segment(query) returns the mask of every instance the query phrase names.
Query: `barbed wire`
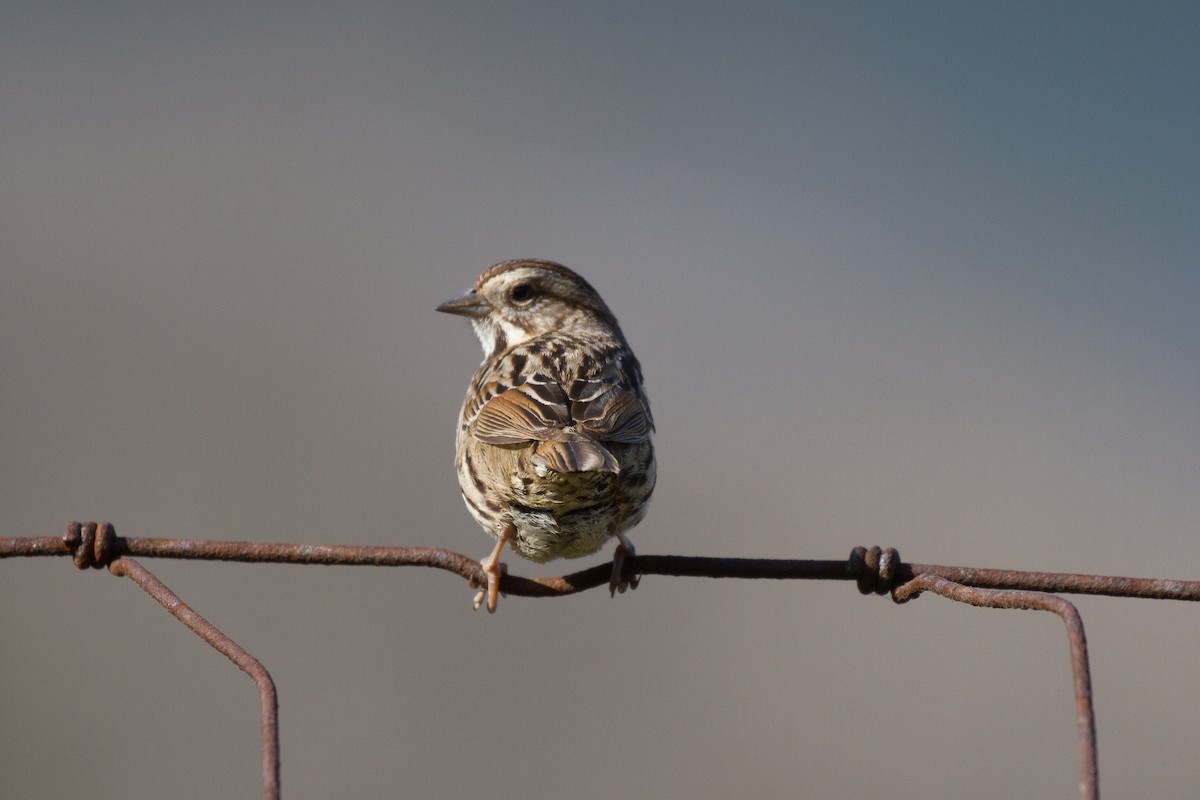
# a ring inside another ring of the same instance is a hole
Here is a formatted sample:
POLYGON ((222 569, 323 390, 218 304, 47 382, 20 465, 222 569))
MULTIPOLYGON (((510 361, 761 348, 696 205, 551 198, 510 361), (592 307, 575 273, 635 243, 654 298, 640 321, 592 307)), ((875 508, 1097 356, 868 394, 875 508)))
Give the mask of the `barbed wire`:
MULTIPOLYGON (((1080 796, 1085 800, 1099 798, 1096 730, 1087 645, 1081 616, 1074 605, 1056 594, 1084 594, 1120 597, 1200 601, 1200 582, 903 563, 896 549, 855 547, 847 560, 799 560, 639 555, 625 559, 623 573, 630 580, 642 575, 748 579, 854 581, 862 594, 891 595, 896 603, 907 603, 926 591, 979 607, 1049 611, 1064 619, 1071 660, 1079 752, 1080 796)), ((259 694, 264 799, 278 800, 281 792, 277 693, 269 673, 260 662, 187 605, 133 557, 334 565, 434 567, 461 576, 474 588, 487 583, 480 563, 444 548, 272 543, 117 536, 112 523, 72 522, 62 537, 0 537, 0 557, 70 556, 79 569, 106 568, 114 575, 130 578, 176 618, 251 677, 259 694)), ((555 578, 528 578, 504 574, 499 588, 507 595, 530 597, 566 596, 610 583, 611 565, 605 564, 555 578)))

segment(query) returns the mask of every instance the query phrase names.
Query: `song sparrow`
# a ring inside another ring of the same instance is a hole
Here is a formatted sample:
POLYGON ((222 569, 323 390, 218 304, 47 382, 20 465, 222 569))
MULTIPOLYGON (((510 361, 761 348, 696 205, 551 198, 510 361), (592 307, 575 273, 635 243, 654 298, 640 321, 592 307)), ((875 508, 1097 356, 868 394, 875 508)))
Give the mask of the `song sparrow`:
POLYGON ((651 434, 654 429, 639 364, 608 307, 588 282, 562 265, 537 259, 500 262, 480 274, 471 290, 438 306, 436 310, 468 317, 483 347, 485 358, 471 380, 459 418, 456 446, 456 467, 463 498, 474 519, 498 541, 490 554, 481 561, 489 584, 475 596, 475 609, 486 599, 489 612, 495 611, 502 569, 499 558, 505 544, 533 562, 584 556, 598 551, 611 536, 619 539, 609 589, 623 591, 637 580, 622 581, 623 559, 636 551, 625 533, 643 518, 655 484, 656 473, 651 434))

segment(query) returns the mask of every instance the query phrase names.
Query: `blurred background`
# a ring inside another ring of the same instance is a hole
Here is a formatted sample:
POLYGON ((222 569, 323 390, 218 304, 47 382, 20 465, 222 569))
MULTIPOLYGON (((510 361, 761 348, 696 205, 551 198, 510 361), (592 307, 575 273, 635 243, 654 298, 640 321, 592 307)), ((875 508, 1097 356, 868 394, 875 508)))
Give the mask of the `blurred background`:
MULTIPOLYGON (((58 535, 71 519, 111 520, 122 535, 445 547, 480 558, 492 544, 463 509, 452 468, 454 420, 480 348, 464 322, 432 311, 494 261, 522 256, 559 260, 587 276, 615 311, 644 366, 658 427, 659 484, 649 516, 632 535, 642 553, 833 559, 875 543, 925 563, 1200 579, 1200 11, 1188 4, 976 3, 62 3, 9 1, 0 11, 0 536, 58 535)), ((1062 623, 1053 615, 975 610, 929 596, 904 608, 836 584, 649 578, 615 601, 602 589, 560 600, 507 599, 494 617, 470 611, 471 590, 456 577, 428 570, 145 562, 165 583, 268 666, 280 689, 284 797, 865 797, 1076 797, 1077 768, 1071 680, 1062 623)), ((259 796, 258 708, 251 682, 127 581, 76 570, 67 559, 6 559, 0 568, 0 794, 7 798, 259 796)), ((1194 797, 1200 608, 1166 602, 1079 598, 1093 656, 1102 786, 1111 796, 1194 797)), ((555 576, 610 559, 611 548, 589 559, 538 566, 508 557, 512 573, 555 576)))

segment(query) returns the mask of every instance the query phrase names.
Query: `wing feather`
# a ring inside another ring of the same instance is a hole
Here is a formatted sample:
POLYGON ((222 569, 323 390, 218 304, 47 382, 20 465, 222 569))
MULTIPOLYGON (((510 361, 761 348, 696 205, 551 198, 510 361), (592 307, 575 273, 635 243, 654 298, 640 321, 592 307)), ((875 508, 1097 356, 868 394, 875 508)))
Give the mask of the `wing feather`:
POLYGON ((646 441, 651 425, 644 406, 638 397, 625 389, 613 386, 587 400, 578 400, 571 403, 571 416, 578 424, 580 430, 599 440, 630 444, 646 441))
POLYGON ((526 384, 506 390, 492 397, 482 406, 471 425, 472 435, 478 440, 493 444, 510 444, 547 440, 571 422, 566 393, 556 384, 526 384))

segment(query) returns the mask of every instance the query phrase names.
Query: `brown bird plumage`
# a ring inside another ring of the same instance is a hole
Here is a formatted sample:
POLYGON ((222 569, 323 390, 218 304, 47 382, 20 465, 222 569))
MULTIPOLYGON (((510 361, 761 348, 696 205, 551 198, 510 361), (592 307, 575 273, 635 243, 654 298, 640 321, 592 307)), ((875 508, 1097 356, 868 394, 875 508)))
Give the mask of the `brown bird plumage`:
POLYGON ((476 609, 486 599, 489 611, 495 610, 502 567, 498 559, 505 543, 524 557, 538 562, 594 554, 612 536, 619 540, 613 568, 612 589, 624 591, 621 560, 635 551, 625 532, 642 520, 655 484, 655 464, 651 436, 654 429, 639 364, 606 304, 585 280, 562 265, 540 260, 501 261, 478 276, 471 290, 438 306, 437 310, 469 317, 486 355, 471 382, 460 414, 456 445, 456 467, 464 501, 475 520, 498 540, 494 549, 482 562, 489 586, 475 597, 476 609))

